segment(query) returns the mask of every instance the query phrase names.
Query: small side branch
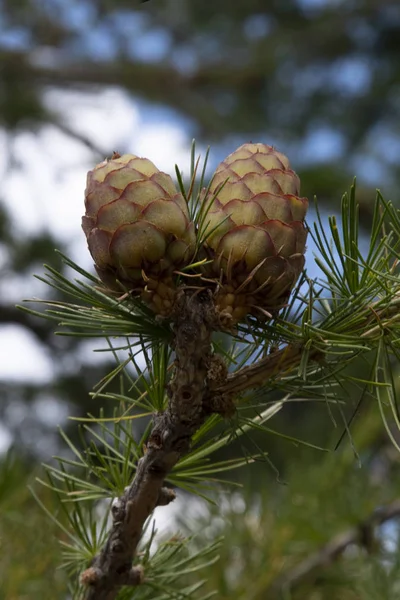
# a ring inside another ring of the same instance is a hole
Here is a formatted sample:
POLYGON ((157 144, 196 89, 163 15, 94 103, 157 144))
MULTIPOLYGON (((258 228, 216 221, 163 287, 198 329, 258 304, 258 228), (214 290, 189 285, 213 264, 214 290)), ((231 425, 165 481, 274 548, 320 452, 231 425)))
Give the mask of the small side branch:
MULTIPOLYGON (((289 345, 284 348, 273 353, 253 364, 242 368, 228 375, 225 381, 214 389, 213 392, 221 394, 238 394, 253 388, 258 388, 266 385, 271 378, 278 375, 282 376, 287 373, 300 364, 303 350, 302 345, 289 345)), ((316 350, 309 353, 309 360, 317 360, 320 353, 316 350)))
POLYGON ((319 550, 306 558, 276 580, 271 589, 277 591, 292 588, 314 572, 327 566, 339 558, 348 546, 356 544, 362 546, 367 546, 367 542, 371 543, 374 537, 373 532, 376 527, 394 518, 400 517, 400 499, 393 502, 374 511, 371 515, 362 521, 356 526, 339 534, 333 538, 319 550))
POLYGON ((139 460, 135 478, 131 485, 120 498, 114 501, 112 509, 113 523, 105 546, 89 568, 81 576, 82 583, 88 586, 86 600, 114 600, 121 585, 138 585, 143 579, 140 570, 131 566, 142 534, 144 523, 157 505, 165 504, 173 500, 174 493, 163 486, 165 478, 182 456, 189 450, 192 436, 209 414, 203 402, 207 386, 207 375, 212 355, 211 340, 212 331, 218 328, 218 321, 211 293, 207 290, 186 291, 182 290, 178 296, 173 319, 173 328, 175 336, 175 374, 169 386, 169 400, 166 412, 154 416, 154 426, 148 441, 145 455, 139 460))
MULTIPOLYGON (((290 372, 300 365, 301 360, 304 349, 302 344, 289 344, 282 349, 272 353, 255 363, 242 368, 235 372, 228 374, 225 380, 211 389, 215 395, 226 396, 242 393, 246 391, 264 386, 274 377, 278 375, 281 377, 290 372)), ((398 294, 383 309, 373 304, 368 308, 366 318, 359 327, 363 328, 353 332, 362 340, 370 340, 381 335, 382 330, 386 330, 399 320, 400 298, 398 294), (367 325, 373 325, 369 329, 367 325)), ((308 360, 313 361, 323 360, 325 355, 322 351, 312 347, 308 352, 308 360)))

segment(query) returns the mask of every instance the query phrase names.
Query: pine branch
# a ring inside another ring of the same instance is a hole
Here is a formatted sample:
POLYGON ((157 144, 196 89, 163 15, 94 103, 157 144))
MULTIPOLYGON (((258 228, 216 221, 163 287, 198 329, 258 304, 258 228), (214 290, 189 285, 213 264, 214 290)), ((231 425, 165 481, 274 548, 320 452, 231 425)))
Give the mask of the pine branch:
POLYGON ((160 102, 160 82, 165 82, 162 101, 198 121, 206 129, 212 131, 220 121, 218 111, 211 103, 203 99, 201 90, 208 85, 229 87, 232 83, 242 89, 256 78, 262 81, 262 74, 248 73, 248 69, 227 69, 219 65, 214 68, 199 68, 193 75, 185 74, 165 63, 151 63, 147 61, 132 61, 121 57, 114 63, 105 62, 98 65, 90 61, 67 64, 61 69, 46 65, 32 63, 29 53, 0 50, 0 62, 15 69, 24 85, 35 91, 45 85, 62 88, 73 86, 84 89, 89 89, 93 86, 123 86, 127 91, 153 102, 160 102))
POLYGON ((79 142, 100 159, 103 160, 110 152, 102 148, 97 145, 87 136, 75 130, 66 123, 54 116, 51 120, 50 116, 48 120, 51 123, 63 133, 79 142))
POLYGON ((211 335, 219 326, 211 294, 207 289, 187 292, 183 290, 178 298, 173 322, 175 353, 175 374, 169 386, 169 400, 167 410, 163 413, 155 415, 153 428, 146 446, 146 453, 139 461, 134 481, 120 498, 114 501, 112 513, 113 523, 108 539, 102 551, 94 560, 92 566, 82 574, 81 581, 88 586, 86 600, 111 600, 115 598, 121 585, 138 585, 144 578, 140 568, 131 566, 146 520, 157 505, 172 501, 175 495, 163 487, 165 478, 180 458, 189 451, 192 436, 210 414, 209 407, 203 402, 207 388, 207 375, 212 358, 211 335))
POLYGON ((355 544, 367 547, 373 538, 373 529, 390 520, 400 516, 400 500, 398 499, 387 505, 379 508, 357 525, 337 535, 319 550, 302 561, 292 569, 280 576, 277 580, 270 588, 274 590, 288 589, 300 583, 317 569, 323 568, 339 558, 348 547, 355 544))

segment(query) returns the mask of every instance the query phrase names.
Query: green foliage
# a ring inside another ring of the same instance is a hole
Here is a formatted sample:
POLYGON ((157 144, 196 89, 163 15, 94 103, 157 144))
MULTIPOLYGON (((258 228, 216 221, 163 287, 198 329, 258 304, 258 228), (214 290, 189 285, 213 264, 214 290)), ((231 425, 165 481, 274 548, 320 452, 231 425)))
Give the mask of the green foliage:
MULTIPOLYGON (((57 536, 60 540, 60 532, 56 530, 41 509, 35 502, 28 490, 28 484, 34 481, 34 473, 19 459, 16 451, 10 451, 0 460, 0 578, 1 582, 0 598, 7 600, 18 600, 28 598, 47 598, 50 588, 52 596, 55 600, 65 598, 67 587, 66 574, 59 569, 60 554, 57 536)), ((47 509, 55 514, 59 511, 59 504, 55 502, 55 497, 44 488, 38 491, 42 502, 46 503, 47 509)))
POLYGON ((381 555, 380 544, 386 545, 383 529, 378 529, 371 549, 350 545, 343 557, 339 554, 331 560, 323 560, 321 548, 335 538, 336 534, 344 534, 370 515, 376 505, 391 499, 391 493, 399 491, 399 481, 396 477, 395 489, 388 490, 369 481, 367 465, 361 470, 355 469, 351 452, 346 455, 327 456, 324 460, 312 461, 304 456, 295 458, 288 474, 288 485, 274 489, 266 485, 257 495, 238 494, 221 502, 222 507, 196 522, 194 526, 205 531, 210 538, 217 532, 225 537, 220 550, 220 568, 209 573, 208 589, 218 589, 221 600, 235 597, 241 600, 281 599, 288 598, 292 600, 311 598, 348 599, 366 599, 378 589, 393 589, 393 595, 381 596, 395 599, 394 575, 399 573, 396 556, 396 545, 381 555), (298 580, 286 583, 295 568, 303 561, 321 552, 319 564, 298 580), (368 576, 368 583, 360 578, 359 573, 372 573, 380 569, 380 581, 372 582, 372 577, 368 576), (383 570, 384 560, 390 561, 392 572, 383 570))

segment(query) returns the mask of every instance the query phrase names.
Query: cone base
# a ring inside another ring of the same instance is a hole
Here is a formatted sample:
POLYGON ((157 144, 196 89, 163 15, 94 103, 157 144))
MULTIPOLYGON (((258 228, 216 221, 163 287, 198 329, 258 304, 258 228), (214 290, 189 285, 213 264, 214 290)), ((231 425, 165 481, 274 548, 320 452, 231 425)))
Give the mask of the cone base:
POLYGON ((177 289, 172 278, 170 276, 163 279, 149 279, 146 283, 146 285, 140 295, 141 299, 145 303, 158 315, 164 317, 169 317, 173 309, 177 293, 177 289))
POLYGON ((155 279, 143 273, 140 281, 131 281, 123 278, 119 278, 113 269, 99 269, 96 265, 96 270, 101 280, 107 287, 105 292, 114 296, 122 296, 124 293, 131 297, 140 298, 154 313, 163 317, 168 317, 171 313, 175 301, 177 290, 173 276, 167 275, 155 279))
POLYGON ((286 290, 277 297, 270 297, 268 293, 268 287, 257 292, 257 285, 252 281, 247 292, 236 293, 235 290, 239 289, 239 285, 230 284, 220 285, 218 291, 215 296, 215 304, 223 322, 228 326, 233 326, 240 322, 245 320, 246 316, 252 315, 260 321, 264 321, 273 318, 287 303, 290 294, 290 290, 286 290))

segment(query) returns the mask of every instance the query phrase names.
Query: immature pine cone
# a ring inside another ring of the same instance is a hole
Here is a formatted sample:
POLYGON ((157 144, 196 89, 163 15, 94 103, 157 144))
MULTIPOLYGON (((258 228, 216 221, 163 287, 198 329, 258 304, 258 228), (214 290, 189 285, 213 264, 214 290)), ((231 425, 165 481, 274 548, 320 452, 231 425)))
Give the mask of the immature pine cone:
POLYGON ((206 224, 206 246, 209 257, 213 260, 211 269, 214 277, 220 278, 221 286, 217 296, 217 303, 220 309, 231 315, 233 323, 242 320, 247 314, 252 313, 260 317, 267 312, 275 312, 284 306, 304 266, 304 256, 307 233, 304 220, 308 206, 308 199, 299 197, 300 182, 295 172, 290 169, 288 159, 269 145, 248 143, 243 145, 225 159, 217 168, 209 192, 203 202, 204 220, 206 224))
POLYGON ((87 238, 89 248, 99 275, 109 288, 122 292, 123 289, 142 296, 158 314, 168 314, 175 294, 174 271, 187 265, 194 253, 195 243, 194 225, 190 222, 186 201, 176 188, 170 176, 158 170, 150 160, 128 154, 121 156, 115 154, 112 158, 101 163, 88 173, 85 200, 86 213, 82 220, 82 226, 87 238))

